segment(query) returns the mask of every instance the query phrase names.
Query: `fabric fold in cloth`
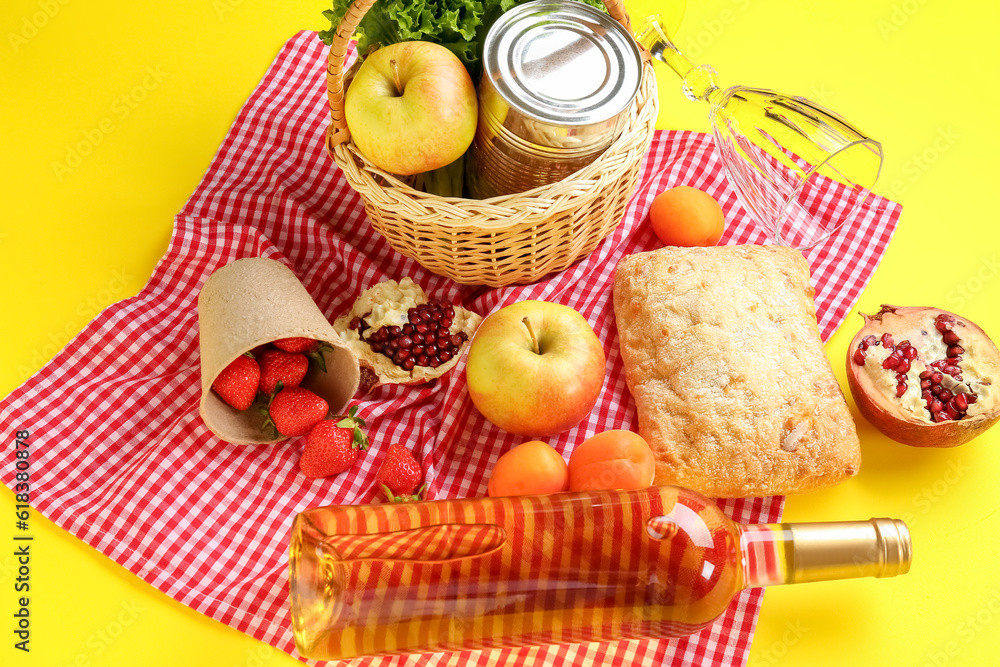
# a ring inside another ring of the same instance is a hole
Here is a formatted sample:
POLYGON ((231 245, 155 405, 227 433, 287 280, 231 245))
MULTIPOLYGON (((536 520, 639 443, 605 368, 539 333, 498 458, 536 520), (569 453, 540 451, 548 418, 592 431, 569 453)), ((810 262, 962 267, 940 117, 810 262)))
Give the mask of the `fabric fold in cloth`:
MULTIPOLYGON (((377 461, 391 442, 410 446, 425 468, 431 499, 484 496, 492 462, 522 440, 490 425, 473 407, 464 386, 464 360, 447 376, 418 387, 383 386, 360 402, 373 448, 354 469, 333 479, 308 480, 297 471, 301 438, 273 445, 230 446, 212 434, 198 416, 200 385, 196 302, 202 284, 215 269, 242 257, 268 257, 289 265, 329 320, 348 310, 360 291, 381 280, 411 276, 431 297, 457 303, 482 315, 519 300, 542 299, 570 305, 583 314, 603 342, 608 359, 606 384, 598 405, 580 425, 549 442, 566 455, 588 435, 611 428, 636 428, 635 409, 625 383, 611 301, 613 269, 623 255, 659 246, 646 218, 652 197, 668 187, 684 184, 704 189, 721 201, 729 223, 722 243, 766 242, 740 207, 707 134, 658 131, 641 171, 639 184, 621 225, 589 256, 563 272, 531 285, 494 289, 460 286, 395 253, 368 225, 360 198, 350 189, 325 151, 324 132, 329 120, 325 87, 326 49, 312 31, 291 38, 245 104, 195 192, 177 216, 168 249, 140 294, 108 307, 41 370, 0 404, 0 421, 6 429, 27 428, 41 445, 32 466, 37 511, 155 587, 198 611, 294 655, 287 596, 287 539, 294 515, 307 507, 377 502, 377 461)), ((745 664, 762 597, 760 589, 741 593, 718 622, 697 635, 673 641, 629 641, 497 651, 365 659, 357 664, 704 664, 745 664)), ((882 198, 869 217, 808 252, 821 331, 826 339, 840 324, 873 273, 891 237, 902 209, 882 198)), ((781 517, 782 497, 720 501, 727 514, 739 522, 775 522, 781 517)), ((4 469, 3 481, 15 484, 13 469, 4 469)))

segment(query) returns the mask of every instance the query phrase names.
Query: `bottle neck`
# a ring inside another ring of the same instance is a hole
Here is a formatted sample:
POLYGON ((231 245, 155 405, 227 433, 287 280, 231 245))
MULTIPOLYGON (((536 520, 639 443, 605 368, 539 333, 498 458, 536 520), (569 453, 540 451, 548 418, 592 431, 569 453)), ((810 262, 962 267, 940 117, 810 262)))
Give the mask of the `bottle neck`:
POLYGON ((889 577, 906 573, 910 567, 912 552, 909 533, 903 521, 888 519, 873 519, 866 521, 811 523, 755 524, 740 525, 740 540, 745 584, 747 588, 796 583, 865 577, 889 577))

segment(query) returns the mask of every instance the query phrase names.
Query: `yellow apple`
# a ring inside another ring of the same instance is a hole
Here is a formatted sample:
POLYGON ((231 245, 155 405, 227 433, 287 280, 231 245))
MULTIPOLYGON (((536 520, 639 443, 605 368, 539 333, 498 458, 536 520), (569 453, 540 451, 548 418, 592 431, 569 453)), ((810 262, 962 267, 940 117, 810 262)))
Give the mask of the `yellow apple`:
POLYGON ((408 175, 426 172, 448 165, 462 156, 472 142, 476 130, 478 107, 475 87, 462 61, 445 47, 428 42, 410 41, 392 44, 377 50, 366 58, 349 86, 345 99, 345 118, 353 140, 362 154, 378 167, 393 174, 408 175))
POLYGON ((606 360, 603 347, 593 330, 583 316, 571 307, 550 302, 529 300, 506 306, 488 316, 477 329, 469 349, 466 369, 468 390, 474 405, 491 422, 506 431, 523 436, 541 436, 554 435, 572 428, 590 413, 597 401, 604 383, 606 360))

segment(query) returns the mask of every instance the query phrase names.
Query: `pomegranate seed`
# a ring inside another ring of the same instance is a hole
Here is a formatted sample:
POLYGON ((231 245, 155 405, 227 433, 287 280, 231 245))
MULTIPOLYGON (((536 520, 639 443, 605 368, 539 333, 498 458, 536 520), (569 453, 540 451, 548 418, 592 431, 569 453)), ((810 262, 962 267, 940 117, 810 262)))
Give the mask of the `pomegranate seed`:
POLYGON ((914 359, 918 356, 918 352, 916 348, 911 345, 905 348, 904 355, 905 358, 912 361, 914 359))
POLYGON ((969 393, 971 394, 966 394, 968 403, 971 404, 975 403, 978 399, 978 395, 974 393, 969 393))
POLYGON ((932 386, 930 390, 932 394, 936 395, 940 394, 940 392, 944 389, 938 384, 932 386))
POLYGON ((909 372, 911 364, 908 359, 903 358, 899 360, 895 369, 899 373, 904 375, 909 372))
POLYGON ((920 380, 926 380, 930 379, 933 374, 933 372, 929 370, 924 370, 926 371, 921 372, 919 376, 920 380))
POLYGON ((932 384, 939 385, 943 380, 943 374, 940 372, 934 372, 931 377, 932 384))
POLYGON ((959 412, 955 406, 951 403, 945 406, 944 412, 952 419, 955 419, 959 417, 959 412))
POLYGON ((950 391, 946 389, 942 389, 942 390, 937 396, 942 403, 946 403, 952 399, 953 395, 950 391))
POLYGON ((883 347, 888 348, 893 347, 893 338, 891 334, 887 332, 883 334, 881 338, 881 342, 883 347))
POLYGON ((951 330, 954 319, 952 316, 942 313, 937 316, 935 323, 936 329, 943 334, 951 330))
POLYGON ((953 402, 958 410, 961 412, 965 412, 968 408, 969 404, 965 393, 960 393, 953 398, 953 402))
MULTIPOLYGON (((438 355, 442 352, 447 352, 446 360, 454 357, 464 342, 468 340, 468 336, 463 331, 451 336, 449 328, 453 323, 455 310, 453 306, 436 301, 432 301, 412 307, 407 310, 408 323, 401 325, 382 326, 364 339, 375 352, 383 353, 397 365, 411 371, 416 366, 428 366, 435 367, 443 363, 438 355)), ((366 326, 362 317, 358 327, 363 330, 366 326)))
POLYGON ((454 355, 449 351, 446 350, 439 352, 438 357, 442 363, 449 361, 454 355))
POLYGON ((930 391, 925 389, 922 393, 921 395, 923 399, 929 403, 933 399, 933 395, 930 391))
POLYGON ((953 345, 948 348, 947 353, 949 357, 956 357, 964 353, 964 348, 959 345, 953 345))
POLYGON ((929 404, 928 408, 931 413, 937 413, 944 409, 944 405, 940 401, 934 400, 929 404))
POLYGON ((357 330, 361 324, 361 320, 359 317, 355 317, 350 321, 349 325, 349 329, 353 330, 357 330))
POLYGON ((944 412, 938 412, 933 415, 933 421, 937 423, 950 420, 950 417, 944 412))
POLYGON ((898 358, 894 356, 889 356, 883 361, 882 366, 883 369, 895 369, 900 362, 898 358))
POLYGON ((920 386, 922 390, 929 390, 931 386, 931 382, 929 378, 928 379, 924 379, 920 381, 920 386))
POLYGON ((960 338, 958 334, 952 330, 950 330, 943 333, 943 342, 948 346, 959 344, 960 338))
POLYGON ((907 389, 907 385, 903 382, 899 382, 896 387, 896 394, 897 398, 902 397, 905 393, 907 389))
POLYGON ((862 349, 866 349, 871 346, 878 345, 878 339, 873 335, 868 335, 864 337, 861 343, 862 349))

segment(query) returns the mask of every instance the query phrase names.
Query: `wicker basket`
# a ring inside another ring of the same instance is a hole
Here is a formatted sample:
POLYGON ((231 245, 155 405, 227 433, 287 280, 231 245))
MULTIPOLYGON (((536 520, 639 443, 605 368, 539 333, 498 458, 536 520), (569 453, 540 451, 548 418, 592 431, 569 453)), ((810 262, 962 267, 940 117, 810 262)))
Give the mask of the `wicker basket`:
MULTIPOLYGON (((353 189, 361 195, 371 224, 396 251, 419 262, 429 270, 464 284, 496 286, 531 283, 551 273, 563 270, 592 251, 620 223, 634 189, 641 164, 653 136, 657 113, 657 100, 653 70, 646 58, 640 90, 628 110, 622 132, 597 160, 564 180, 525 192, 482 200, 442 197, 418 191, 369 162, 351 141, 344 116, 344 61, 353 32, 375 0, 356 0, 339 26, 329 53, 327 79, 332 121, 327 136, 327 148, 353 189)), ((629 18, 620 0, 604 0, 610 15, 631 32, 629 18)))

